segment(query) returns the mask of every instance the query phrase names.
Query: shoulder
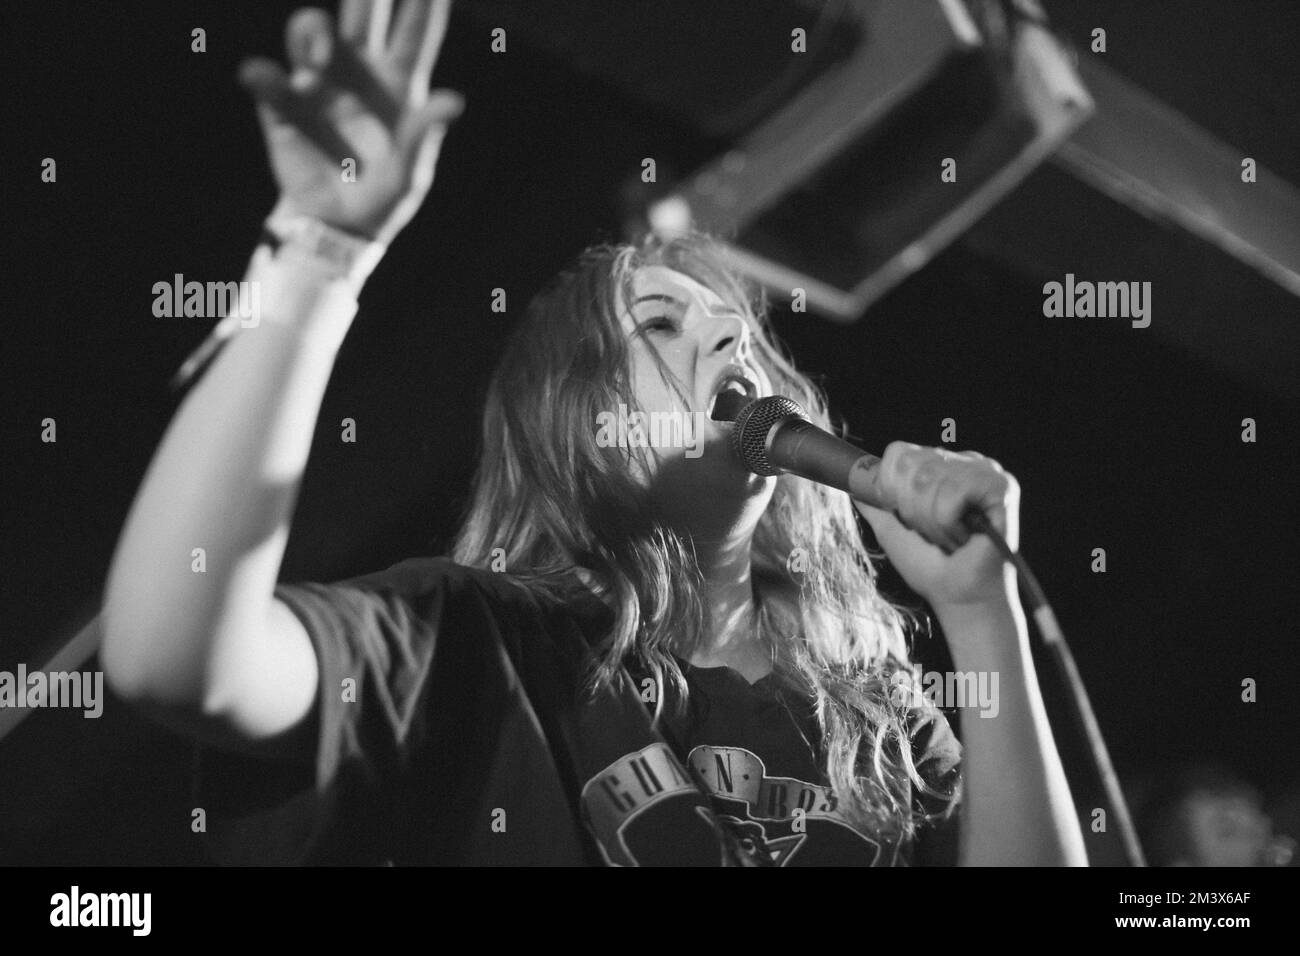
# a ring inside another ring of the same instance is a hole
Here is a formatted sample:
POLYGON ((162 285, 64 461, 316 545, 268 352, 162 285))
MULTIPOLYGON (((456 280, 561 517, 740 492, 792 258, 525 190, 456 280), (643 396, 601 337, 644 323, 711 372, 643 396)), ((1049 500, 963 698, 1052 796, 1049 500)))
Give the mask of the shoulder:
POLYGON ((440 635, 446 623, 455 622, 459 629, 477 626, 514 628, 506 622, 538 617, 540 604, 527 588, 507 576, 459 564, 447 557, 417 557, 403 560, 387 568, 329 583, 307 582, 276 585, 275 596, 296 613, 311 635, 328 634, 363 643, 404 644, 416 638, 440 635))
POLYGON ((460 564, 445 556, 407 558, 385 569, 354 577, 332 586, 379 593, 414 600, 436 596, 451 599, 468 598, 481 600, 490 605, 510 607, 538 606, 546 601, 543 593, 516 576, 460 564))
POLYGON ((367 589, 396 591, 413 595, 438 590, 457 590, 479 585, 481 580, 492 577, 491 573, 459 564, 446 557, 411 557, 384 569, 355 577, 341 583, 367 589))
POLYGON ((562 619, 579 622, 584 630, 592 628, 598 631, 609 623, 609 609, 585 586, 577 575, 564 575, 542 580, 460 564, 448 557, 410 557, 385 569, 342 582, 342 586, 382 595, 389 600, 402 601, 414 607, 461 614, 487 614, 505 623, 552 628, 562 619))

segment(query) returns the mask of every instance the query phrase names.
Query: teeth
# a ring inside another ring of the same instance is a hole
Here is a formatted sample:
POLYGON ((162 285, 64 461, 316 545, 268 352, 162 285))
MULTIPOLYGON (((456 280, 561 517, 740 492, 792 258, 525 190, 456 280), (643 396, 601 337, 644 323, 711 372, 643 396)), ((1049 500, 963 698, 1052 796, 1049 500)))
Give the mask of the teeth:
POLYGON ((708 414, 712 420, 722 422, 734 422, 738 414, 758 392, 758 388, 750 379, 737 373, 728 373, 718 385, 709 405, 708 414))

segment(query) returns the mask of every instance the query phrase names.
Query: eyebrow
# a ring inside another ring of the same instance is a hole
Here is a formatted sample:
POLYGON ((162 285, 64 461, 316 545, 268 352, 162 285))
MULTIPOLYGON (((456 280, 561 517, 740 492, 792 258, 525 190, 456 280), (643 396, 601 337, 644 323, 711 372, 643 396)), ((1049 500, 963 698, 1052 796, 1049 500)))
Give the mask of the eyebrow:
MULTIPOLYGON (((632 306, 648 301, 662 301, 676 306, 684 311, 687 307, 686 303, 668 294, 649 294, 640 297, 633 301, 632 306)), ((743 316, 739 310, 729 306, 724 302, 717 311, 706 307, 706 312, 711 315, 726 314, 730 315, 743 316)))

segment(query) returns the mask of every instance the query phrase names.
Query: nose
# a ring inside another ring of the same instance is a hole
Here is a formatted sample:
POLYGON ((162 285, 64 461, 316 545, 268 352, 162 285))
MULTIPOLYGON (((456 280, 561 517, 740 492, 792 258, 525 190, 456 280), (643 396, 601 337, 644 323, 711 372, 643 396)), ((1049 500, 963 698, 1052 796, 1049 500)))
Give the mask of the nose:
POLYGON ((745 359, 748 354, 751 333, 749 325, 743 317, 734 313, 708 314, 705 335, 705 344, 707 352, 712 355, 731 354, 737 359, 745 359))

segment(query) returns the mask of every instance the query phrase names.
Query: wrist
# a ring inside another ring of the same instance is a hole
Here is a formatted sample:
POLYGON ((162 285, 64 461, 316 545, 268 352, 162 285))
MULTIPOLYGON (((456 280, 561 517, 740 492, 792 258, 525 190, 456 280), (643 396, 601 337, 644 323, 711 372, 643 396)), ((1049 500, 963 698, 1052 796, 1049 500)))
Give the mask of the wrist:
POLYGON ((979 580, 964 582, 959 586, 948 585, 941 581, 921 595, 938 614, 981 616, 989 616, 1004 613, 1009 607, 1019 607, 1018 577, 1015 568, 1008 562, 1002 562, 1000 567, 983 575, 979 580))
POLYGON ((337 350, 344 340, 358 309, 355 283, 348 278, 336 274, 328 264, 312 257, 272 249, 268 244, 261 244, 254 252, 248 270, 250 285, 256 292, 258 306, 249 317, 240 321, 241 328, 246 332, 262 328, 274 328, 291 333, 302 342, 337 350))
POLYGON ((387 250, 387 244, 372 237, 330 224, 315 216, 298 211, 286 199, 281 199, 263 223, 262 244, 268 246, 277 260, 298 260, 312 265, 323 277, 344 282, 357 297, 365 282, 387 250))
POLYGON ((1013 593, 999 595, 982 601, 931 605, 949 646, 955 665, 961 670, 1013 669, 1029 658, 1028 623, 1018 599, 1013 593))

